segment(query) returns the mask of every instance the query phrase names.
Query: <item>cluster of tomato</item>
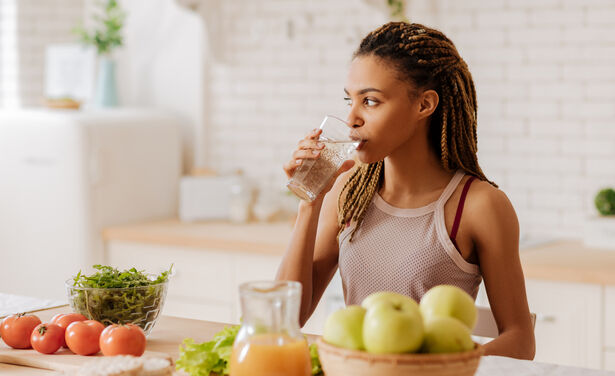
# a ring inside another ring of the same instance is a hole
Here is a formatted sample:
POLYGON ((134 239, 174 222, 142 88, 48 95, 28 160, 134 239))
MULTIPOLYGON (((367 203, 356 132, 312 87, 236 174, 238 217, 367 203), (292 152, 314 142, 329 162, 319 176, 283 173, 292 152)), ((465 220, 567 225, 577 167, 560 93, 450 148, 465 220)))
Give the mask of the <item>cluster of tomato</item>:
POLYGON ((19 314, 6 317, 0 324, 0 336, 8 346, 18 349, 26 349, 33 348, 37 351, 44 354, 52 354, 62 347, 68 348, 74 353, 80 355, 92 355, 102 351, 104 356, 123 355, 129 355, 140 356, 144 353, 146 345, 146 338, 142 329, 134 324, 118 325, 113 324, 105 328, 103 324, 94 320, 89 320, 83 315, 76 313, 54 315, 50 323, 42 323, 36 315, 28 314, 19 314))

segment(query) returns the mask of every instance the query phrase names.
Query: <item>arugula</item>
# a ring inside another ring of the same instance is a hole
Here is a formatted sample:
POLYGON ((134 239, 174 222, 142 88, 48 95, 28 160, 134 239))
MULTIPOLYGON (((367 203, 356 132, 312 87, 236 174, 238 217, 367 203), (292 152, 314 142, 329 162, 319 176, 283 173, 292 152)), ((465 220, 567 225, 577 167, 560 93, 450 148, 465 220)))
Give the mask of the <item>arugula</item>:
POLYGON ((146 326, 156 318, 158 313, 152 315, 153 311, 159 309, 166 293, 166 283, 169 278, 173 265, 168 270, 164 271, 154 278, 149 277, 144 271, 140 271, 135 268, 122 271, 110 266, 100 265, 94 265, 93 268, 98 271, 91 275, 85 275, 80 271, 72 280, 72 286, 68 287, 71 306, 74 311, 101 322, 105 325, 133 323, 146 330, 146 326))
MULTIPOLYGON (((233 343, 240 327, 239 325, 226 327, 215 335, 211 341, 198 344, 191 338, 186 338, 180 346, 180 356, 176 363, 176 369, 185 371, 191 376, 208 376, 212 373, 228 376, 233 343)), ((322 375, 322 371, 319 360, 316 345, 312 344, 310 347, 310 353, 312 364, 312 375, 322 375)))

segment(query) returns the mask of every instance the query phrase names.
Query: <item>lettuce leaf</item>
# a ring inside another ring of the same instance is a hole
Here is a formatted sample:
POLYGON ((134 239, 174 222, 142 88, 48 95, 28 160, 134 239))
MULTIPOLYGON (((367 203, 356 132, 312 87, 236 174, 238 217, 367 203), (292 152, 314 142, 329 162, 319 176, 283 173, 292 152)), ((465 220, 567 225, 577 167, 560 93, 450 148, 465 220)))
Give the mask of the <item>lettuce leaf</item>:
POLYGON ((323 373, 317 349, 317 345, 315 343, 311 343, 309 347, 310 354, 312 367, 312 375, 323 375, 323 373))
POLYGON ((211 341, 198 344, 191 338, 186 338, 180 347, 180 356, 176 363, 176 370, 183 370, 192 376, 208 376, 213 372, 223 375, 229 374, 230 357, 233 343, 240 326, 228 326, 216 334, 211 341))

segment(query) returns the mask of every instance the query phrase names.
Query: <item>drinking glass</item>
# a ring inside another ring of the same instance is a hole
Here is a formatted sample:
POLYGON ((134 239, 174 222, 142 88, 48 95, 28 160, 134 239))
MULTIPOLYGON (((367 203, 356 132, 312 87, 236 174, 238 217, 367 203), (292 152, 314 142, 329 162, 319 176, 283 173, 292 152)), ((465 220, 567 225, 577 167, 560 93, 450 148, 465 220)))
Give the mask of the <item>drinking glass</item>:
POLYGON ((319 128, 323 131, 318 140, 326 146, 321 151, 317 159, 309 159, 303 160, 301 164, 287 183, 287 187, 297 196, 302 199, 311 202, 318 196, 326 185, 336 173, 344 161, 350 159, 359 143, 358 141, 350 139, 349 135, 350 129, 347 123, 341 119, 331 115, 326 115, 319 128))

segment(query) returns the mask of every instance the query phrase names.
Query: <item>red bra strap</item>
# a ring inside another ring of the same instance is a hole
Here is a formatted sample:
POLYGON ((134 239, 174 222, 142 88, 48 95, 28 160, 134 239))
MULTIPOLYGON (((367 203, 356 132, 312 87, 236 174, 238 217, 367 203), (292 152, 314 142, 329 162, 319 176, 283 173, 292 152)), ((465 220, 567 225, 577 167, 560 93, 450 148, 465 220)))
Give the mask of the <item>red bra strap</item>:
POLYGON ((456 243, 455 239, 459 226, 466 196, 472 182, 476 178, 472 175, 465 183, 463 188, 453 224, 450 237, 452 241, 456 247, 456 243))

